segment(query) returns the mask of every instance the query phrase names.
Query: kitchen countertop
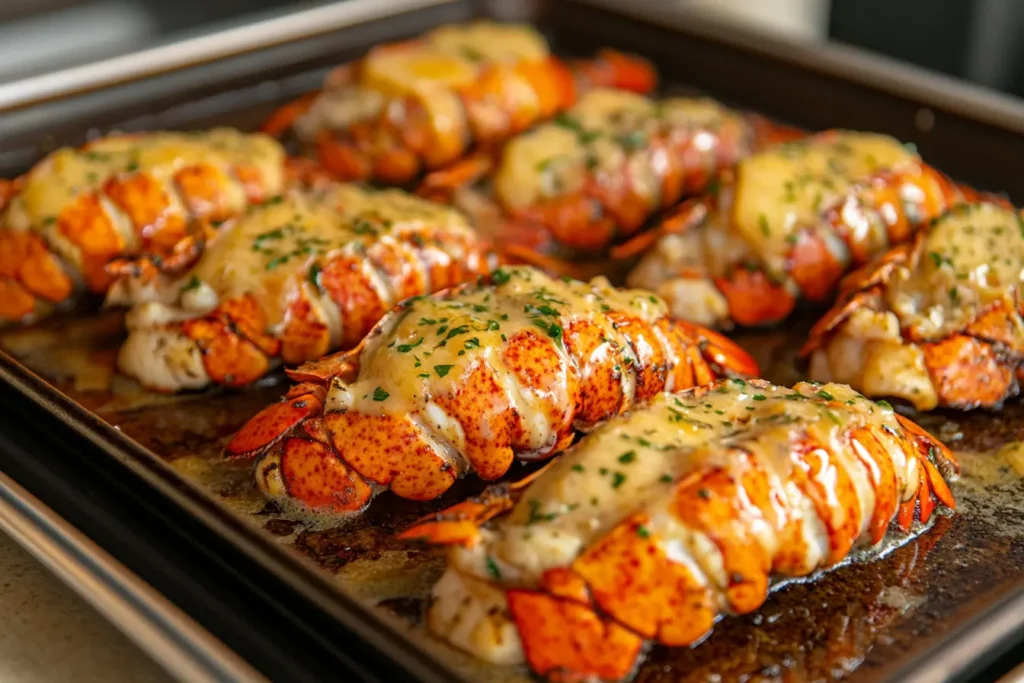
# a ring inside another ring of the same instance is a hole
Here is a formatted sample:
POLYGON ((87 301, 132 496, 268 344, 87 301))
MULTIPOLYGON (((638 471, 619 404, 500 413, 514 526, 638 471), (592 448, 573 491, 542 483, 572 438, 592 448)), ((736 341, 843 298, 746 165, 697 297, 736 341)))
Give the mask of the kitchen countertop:
POLYGON ((0 534, 0 612, 3 616, 3 626, 0 630, 0 681, 17 681, 21 683, 44 683, 70 681, 78 683, 120 680, 136 683, 163 683, 173 680, 152 660, 102 616, 6 535, 0 534))

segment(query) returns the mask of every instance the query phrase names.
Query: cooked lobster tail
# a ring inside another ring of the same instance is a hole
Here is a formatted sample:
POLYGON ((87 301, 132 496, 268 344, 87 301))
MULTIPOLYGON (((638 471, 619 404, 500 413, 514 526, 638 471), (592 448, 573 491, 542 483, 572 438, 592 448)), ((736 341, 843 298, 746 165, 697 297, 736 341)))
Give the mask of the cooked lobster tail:
POLYGON ((986 202, 956 206, 919 233, 913 242, 896 247, 845 279, 838 302, 813 328, 803 354, 810 357, 810 372, 815 378, 847 382, 868 395, 900 398, 923 410, 941 407, 967 409, 979 407, 996 408, 1019 391, 1019 381, 1024 365, 1024 319, 1022 315, 1020 284, 1024 269, 1024 236, 1020 229, 1022 218, 1003 203, 986 202))
MULTIPOLYGON (((890 137, 832 130, 804 140, 776 146, 739 163, 735 182, 722 187, 717 195, 684 204, 663 222, 655 234, 661 238, 627 278, 631 285, 647 287, 667 297, 676 316, 715 326, 772 324, 790 315, 800 297, 819 302, 833 294, 842 276, 893 245, 903 244, 943 211, 964 201, 964 190, 890 137)), ((617 258, 628 258, 648 249, 653 238, 647 236, 633 244, 627 244, 613 252, 617 258)))
POLYGON ((293 388, 285 399, 254 417, 226 447, 229 457, 262 455, 257 468, 258 485, 271 497, 327 512, 359 511, 378 489, 388 488, 401 497, 419 500, 436 499, 467 471, 491 481, 505 474, 516 456, 528 459, 549 457, 570 445, 577 430, 585 431, 667 389, 681 389, 703 384, 723 375, 752 376, 759 372, 754 361, 729 340, 697 327, 665 318, 661 301, 645 292, 616 290, 603 281, 587 284, 553 279, 533 269, 522 267, 497 270, 487 282, 408 301, 383 319, 356 350, 304 366, 289 374, 306 382, 293 388))
POLYGON ((276 112, 263 128, 275 136, 292 130, 338 178, 348 180, 375 180, 396 184, 407 184, 424 171, 453 162, 474 146, 497 143, 571 106, 581 94, 595 87, 613 87, 648 92, 657 84, 653 67, 642 59, 606 49, 594 59, 566 63, 549 54, 542 38, 530 27, 479 22, 434 31, 418 40, 374 48, 365 59, 334 71, 322 92, 310 94, 276 112))
POLYGON ((278 363, 294 365, 354 346, 401 299, 447 288, 488 273, 496 266, 496 259, 458 213, 397 191, 371 192, 348 186, 333 186, 313 191, 294 191, 247 214, 211 247, 191 272, 161 287, 166 298, 137 305, 127 316, 129 335, 119 355, 119 368, 153 390, 199 389, 212 383, 236 388, 256 381, 278 363))
POLYGON ((217 224, 282 191, 286 180, 286 158, 282 147, 266 136, 244 134, 228 128, 199 133, 151 133, 110 137, 94 141, 80 149, 61 148, 0 191, 6 199, 0 199, 0 324, 32 320, 71 303, 77 293, 104 293, 113 279, 106 267, 112 259, 129 254, 145 254, 165 272, 181 271, 195 261, 205 242, 205 235, 217 224))
POLYGON ((739 161, 767 142, 792 139, 801 133, 726 108, 708 98, 668 98, 657 101, 619 90, 595 89, 557 119, 515 138, 501 149, 475 155, 428 175, 418 192, 435 200, 455 203, 475 217, 474 221, 509 257, 562 274, 578 273, 567 256, 602 257, 609 247, 638 233, 658 211, 674 206, 683 197, 704 192, 739 161))
POLYGON ((492 662, 527 663, 537 673, 554 681, 622 680, 635 668, 648 641, 687 647, 705 638, 721 614, 747 614, 761 606, 768 594, 770 575, 803 576, 843 561, 856 546, 875 547, 895 520, 898 534, 908 532, 915 516, 923 524, 930 520, 937 501, 952 509, 954 501, 941 471, 955 469, 955 461, 944 445, 904 418, 842 386, 801 383, 790 389, 760 381, 738 382, 724 380, 686 392, 661 395, 645 407, 604 424, 525 487, 498 489, 428 518, 402 534, 405 539, 452 546, 447 570, 435 587, 428 617, 428 626, 454 644, 492 662))

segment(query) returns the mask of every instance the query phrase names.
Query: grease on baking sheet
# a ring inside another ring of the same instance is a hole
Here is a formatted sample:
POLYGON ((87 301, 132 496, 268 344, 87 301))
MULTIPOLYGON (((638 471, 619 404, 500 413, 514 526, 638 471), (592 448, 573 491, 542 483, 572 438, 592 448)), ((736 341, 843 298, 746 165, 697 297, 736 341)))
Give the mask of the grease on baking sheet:
MULTIPOLYGON (((941 518, 919 539, 895 549, 879 562, 846 565, 811 582, 796 582, 775 593, 757 613, 721 620, 708 640, 694 649, 654 648, 635 680, 644 683, 732 680, 742 678, 796 681, 830 679, 876 681, 909 652, 928 645, 979 610, 1000 587, 1017 579, 1024 562, 1024 480, 1015 468, 1024 438, 1024 406, 1014 401, 1000 413, 934 414, 919 416, 920 423, 949 444, 961 459, 965 474, 954 487, 960 514, 941 518)), ((220 450, 235 429, 285 390, 273 377, 250 391, 205 393, 171 397, 148 395, 109 371, 122 333, 116 314, 75 320, 52 321, 33 328, 2 333, 0 344, 34 370, 49 377, 61 389, 169 462, 177 471, 254 524, 333 574, 345 590, 376 608, 472 679, 529 681, 524 669, 492 669, 427 636, 419 624, 424 600, 444 566, 442 557, 395 542, 393 534, 427 511, 448 505, 484 486, 473 479, 462 481, 440 500, 424 505, 385 494, 365 514, 342 527, 324 528, 315 520, 289 518, 257 494, 248 463, 225 463, 220 450)), ((801 377, 792 359, 808 328, 795 323, 790 330, 747 334, 738 340, 753 352, 771 380, 790 384, 801 377)), ((521 477, 524 469, 517 466, 509 477, 521 477)))

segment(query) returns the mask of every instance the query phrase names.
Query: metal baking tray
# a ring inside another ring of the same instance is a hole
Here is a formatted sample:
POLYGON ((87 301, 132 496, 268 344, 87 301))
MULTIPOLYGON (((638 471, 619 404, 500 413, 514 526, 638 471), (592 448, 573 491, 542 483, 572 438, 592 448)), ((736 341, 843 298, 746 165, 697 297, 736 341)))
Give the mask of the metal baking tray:
MULTIPOLYGON (((0 467, 51 491, 52 506, 78 527, 103 528, 123 546, 119 524, 143 542, 177 534, 181 541, 157 560, 142 547, 116 548, 127 560, 162 576, 151 581, 180 603, 196 604, 202 574, 231 570, 245 579, 252 596, 242 612, 192 615, 222 625, 217 634, 242 653, 253 653, 270 678, 314 676, 314 662, 301 660, 303 639, 316 640, 320 656, 346 661, 359 680, 524 680, 526 672, 476 663, 425 634, 419 622, 423 601, 443 564, 437 556, 396 543, 391 536, 416 517, 480 488, 466 479, 442 500, 425 506, 382 494, 362 519, 336 529, 286 517, 258 497, 247 465, 223 462, 219 450, 237 426, 284 390, 278 375, 245 392, 211 392, 173 397, 147 395, 112 373, 113 354, 124 332, 118 311, 52 320, 0 334, 0 467), (97 510, 109 502, 76 490, 77 477, 106 492, 102 480, 140 508, 137 518, 97 510), (290 619, 272 636, 264 636, 263 609, 290 619), (22 446, 8 429, 35 429, 22 446)), ((560 53, 582 54, 606 45, 639 52, 657 62, 668 90, 696 89, 792 123, 813 128, 840 126, 884 131, 917 144, 926 159, 961 180, 1024 200, 1024 177, 1014 172, 1024 147, 1024 107, 1013 100, 842 47, 790 44, 741 30, 666 3, 575 0, 530 3, 412 0, 395 3, 353 0, 263 23, 250 33, 116 61, 78 72, 80 81, 61 73, 18 89, 0 89, 0 175, 15 175, 56 144, 76 144, 105 131, 233 125, 252 129, 276 104, 317 85, 326 69, 380 41, 412 35, 437 24, 482 15, 527 19, 540 25, 560 53)), ((996 452, 1006 443, 1024 439, 1024 406, 1014 403, 1000 413, 927 415, 921 422, 950 444, 963 459, 966 474, 955 488, 962 513, 940 519, 926 534, 874 563, 846 565, 812 582, 789 585, 753 615, 722 620, 709 640, 692 649, 655 649, 634 680, 647 682, 748 679, 951 680, 973 676, 1024 637, 1024 482, 996 452)), ((810 318, 778 330, 740 335, 740 341, 757 354, 770 379, 792 383, 799 375, 794 359, 810 318)))

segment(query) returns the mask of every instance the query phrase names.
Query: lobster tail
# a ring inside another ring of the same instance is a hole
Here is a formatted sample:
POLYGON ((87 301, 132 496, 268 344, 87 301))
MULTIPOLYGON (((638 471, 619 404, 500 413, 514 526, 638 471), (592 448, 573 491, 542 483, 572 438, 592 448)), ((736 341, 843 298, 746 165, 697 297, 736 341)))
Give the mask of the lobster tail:
POLYGON ((431 628, 455 644, 487 660, 506 663, 524 662, 548 680, 621 680, 635 668, 648 642, 681 647, 701 642, 724 613, 743 614, 759 608, 768 596, 770 575, 803 576, 843 561, 856 546, 875 547, 892 523, 907 531, 914 517, 929 523, 937 502, 953 506, 944 480, 930 460, 949 454, 943 445, 909 421, 839 385, 798 384, 791 390, 758 380, 743 382, 720 381, 682 393, 661 395, 645 407, 610 421, 583 439, 545 472, 517 491, 484 492, 479 501, 501 501, 454 512, 439 512, 401 535, 451 547, 448 569, 435 587, 428 618, 431 628))
POLYGON ((203 232, 283 190, 286 179, 286 160, 282 147, 266 136, 245 134, 229 129, 217 129, 197 134, 161 132, 108 137, 90 143, 81 149, 60 148, 34 167, 26 176, 4 186, 0 209, 0 324, 35 319, 72 302, 76 294, 105 294, 114 278, 107 266, 112 260, 140 254, 149 271, 180 271, 193 263, 204 246, 203 232))
POLYGON ((163 288, 170 300, 145 302, 128 314, 129 336, 118 357, 121 369, 153 389, 168 391, 217 384, 234 387, 251 384, 280 362, 293 365, 320 358, 334 350, 353 348, 388 310, 402 299, 442 289, 488 273, 495 265, 493 257, 459 214, 395 191, 373 193, 347 186, 297 191, 248 214, 207 252, 194 270, 163 288))
POLYGON ((734 324, 749 326, 777 323, 788 316, 801 298, 819 302, 831 296, 847 272, 866 263, 892 245, 908 244, 934 217, 965 200, 961 188, 891 138, 879 135, 829 130, 805 139, 776 145, 738 162, 734 181, 724 184, 715 197, 684 205, 655 231, 656 238, 644 235, 615 252, 620 259, 646 252, 627 280, 631 285, 649 288, 666 297, 675 315, 710 326, 728 327, 734 324))
POLYGON ((611 247, 637 234, 655 214, 672 206, 686 196, 704 192, 741 159, 752 153, 759 140, 770 137, 765 123, 756 131, 752 119, 706 98, 668 98, 657 101, 621 90, 597 88, 582 96, 578 103, 553 120, 513 139, 500 150, 489 150, 427 175, 419 193, 456 204, 474 216, 474 221, 509 258, 562 274, 579 274, 579 264, 565 260, 572 256, 599 258, 611 247))
MULTIPOLYGON (((587 431, 664 390, 697 386, 721 376, 756 376, 757 364, 731 341, 698 327, 664 318, 660 301, 644 292, 619 291, 600 281, 588 284, 558 280, 526 267, 495 270, 491 282, 464 286, 435 296, 408 300, 379 322, 359 350, 293 373, 327 392, 323 410, 305 397, 312 389, 294 389, 283 403, 268 408, 245 427, 227 447, 229 457, 262 452, 260 472, 271 472, 275 480, 257 480, 264 492, 335 512, 350 511, 349 503, 324 505, 326 494, 303 499, 284 480, 282 437, 309 434, 310 423, 325 435, 324 458, 336 458, 378 488, 388 487, 399 496, 419 500, 436 498, 468 471, 490 481, 505 475, 516 456, 526 459, 546 458, 568 447, 578 430, 587 431)), ((333 485, 323 478, 323 491, 333 485)))
POLYGON ((1019 393, 1018 373, 1024 359, 1024 321, 1021 317, 1019 284, 1024 267, 1024 238, 1019 231, 1017 214, 1001 203, 959 204, 940 216, 911 243, 894 248, 845 280, 837 303, 813 328, 802 353, 810 359, 811 375, 819 379, 845 381, 871 396, 900 398, 920 409, 994 407, 1019 393), (858 360, 855 366, 846 365, 853 356, 858 360))
POLYGON ((309 94, 277 111, 264 125, 264 130, 278 135, 292 131, 339 180, 374 180, 403 186, 425 171, 439 168, 463 157, 472 146, 490 147, 570 107, 583 93, 596 87, 617 87, 646 93, 656 85, 655 69, 643 59, 608 50, 593 59, 565 63, 549 53, 542 37, 530 27, 478 22, 441 28, 413 41, 378 46, 360 61, 334 71, 322 91, 309 94))

